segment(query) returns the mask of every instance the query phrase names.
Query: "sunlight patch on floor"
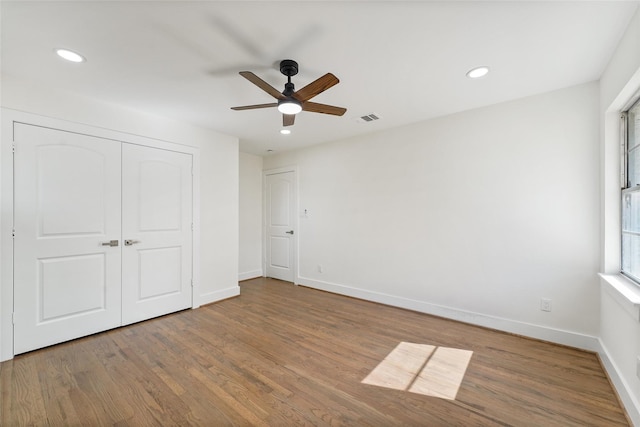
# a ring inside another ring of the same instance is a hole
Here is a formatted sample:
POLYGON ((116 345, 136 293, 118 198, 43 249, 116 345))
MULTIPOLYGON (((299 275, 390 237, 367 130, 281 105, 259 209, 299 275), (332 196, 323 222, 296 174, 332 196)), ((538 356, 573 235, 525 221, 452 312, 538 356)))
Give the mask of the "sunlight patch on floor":
POLYGON ((446 399, 454 401, 473 353, 472 351, 430 345, 401 342, 361 383, 406 391, 446 399))

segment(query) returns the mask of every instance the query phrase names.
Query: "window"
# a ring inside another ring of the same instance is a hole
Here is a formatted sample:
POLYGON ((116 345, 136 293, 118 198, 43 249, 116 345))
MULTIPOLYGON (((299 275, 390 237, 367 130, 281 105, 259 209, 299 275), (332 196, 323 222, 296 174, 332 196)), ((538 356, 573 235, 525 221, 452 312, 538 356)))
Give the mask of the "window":
POLYGON ((622 126, 623 144, 622 151, 623 155, 622 184, 622 233, 621 237, 622 249, 621 269, 623 274, 640 283, 640 101, 636 101, 622 116, 622 126))

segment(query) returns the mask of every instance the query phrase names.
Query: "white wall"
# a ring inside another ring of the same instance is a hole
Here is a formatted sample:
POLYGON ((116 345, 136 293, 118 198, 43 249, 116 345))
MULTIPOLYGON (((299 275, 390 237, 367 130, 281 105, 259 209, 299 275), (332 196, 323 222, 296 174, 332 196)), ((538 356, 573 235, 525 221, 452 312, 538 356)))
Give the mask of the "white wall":
POLYGON ((432 120, 410 126, 269 157, 264 159, 264 169, 296 164, 298 168, 300 210, 307 209, 309 217, 300 219, 299 242, 299 283, 331 291, 418 310, 576 346, 595 349, 599 327, 598 245, 599 241, 598 150, 598 84, 589 84, 432 120), (540 311, 540 298, 552 299, 552 312, 540 311))
POLYGON ((239 258, 238 281, 263 276, 262 257, 262 179, 262 169, 263 161, 262 157, 240 152, 239 157, 239 258))
MULTIPOLYGON (((7 76, 2 76, 2 96, 0 103, 2 107, 129 134, 171 142, 198 148, 200 153, 200 235, 200 252, 201 266, 195 299, 197 304, 204 304, 239 294, 238 279, 238 139, 206 129, 114 105, 104 103, 75 94, 60 92, 52 88, 38 86, 32 82, 26 82, 7 76)), ((0 300, 0 317, 3 321, 0 330, 0 344, 11 330, 10 319, 11 301, 0 300)), ((0 289, 13 285, 5 279, 12 266, 6 260, 10 246, 3 242, 3 263, 0 267, 2 274, 0 289)), ((2 138, 2 153, 7 153, 11 138, 2 138)), ((2 196, 3 200, 11 195, 4 186, 2 196)), ((3 230, 7 225, 5 219, 8 215, 2 212, 3 230)), ((0 354, 6 354, 7 349, 0 349, 0 354)))
POLYGON ((200 142, 201 162, 201 281, 200 289, 202 305, 240 294, 237 277, 238 265, 238 211, 239 192, 238 181, 238 140, 212 132, 212 136, 200 142))
POLYGON ((640 10, 634 16, 600 81, 601 167, 602 216, 601 231, 601 271, 609 275, 601 280, 601 300, 600 337, 604 354, 603 361, 635 425, 640 425, 640 382, 636 371, 640 356, 640 288, 618 275, 620 268, 620 188, 619 113, 640 89, 640 10))

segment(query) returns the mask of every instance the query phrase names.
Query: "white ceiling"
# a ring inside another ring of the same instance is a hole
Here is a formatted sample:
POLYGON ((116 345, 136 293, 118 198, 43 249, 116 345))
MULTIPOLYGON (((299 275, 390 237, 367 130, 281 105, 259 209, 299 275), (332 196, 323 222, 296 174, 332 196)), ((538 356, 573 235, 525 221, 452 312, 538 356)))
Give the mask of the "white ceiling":
POLYGON ((639 2, 635 1, 556 1, 442 2, 420 1, 231 1, 67 1, 1 1, 2 74, 60 88, 146 112, 185 121, 239 137, 241 150, 264 156, 268 149, 281 151, 398 126, 599 79, 639 2), (275 108, 246 111, 231 111, 232 106, 273 102, 273 98, 237 74, 248 69, 282 91, 286 78, 277 70, 280 59, 295 59, 300 65, 300 73, 292 79, 298 89, 330 71, 342 81, 312 101, 345 107, 349 111, 341 117, 305 112, 299 114, 289 136, 280 136, 282 118, 275 108), (53 54, 54 47, 68 47, 86 56, 87 63, 69 64, 53 54), (491 74, 474 82, 464 76, 468 70, 479 65, 489 65, 491 74), (357 117, 375 112, 383 119, 368 124, 358 123, 357 117))

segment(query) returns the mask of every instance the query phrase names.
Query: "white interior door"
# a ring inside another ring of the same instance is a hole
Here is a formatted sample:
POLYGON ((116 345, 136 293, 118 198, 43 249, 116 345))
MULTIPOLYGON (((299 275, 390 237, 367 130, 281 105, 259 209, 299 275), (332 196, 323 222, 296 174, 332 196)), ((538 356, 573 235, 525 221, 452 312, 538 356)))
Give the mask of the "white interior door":
POLYGON ((294 281, 295 220, 295 172, 290 171, 281 173, 267 174, 266 179, 266 276, 292 282, 294 281))
POLYGON ((123 144, 123 185, 122 189, 123 211, 123 277, 122 286, 123 324, 128 324, 187 308, 192 306, 192 156, 188 154, 128 144, 123 144))
POLYGON ((120 181, 121 177, 121 142, 23 124, 16 124, 14 137, 15 149, 15 186, 14 291, 14 350, 16 354, 119 326, 121 322, 121 246, 117 245, 120 239, 121 219, 120 181))

